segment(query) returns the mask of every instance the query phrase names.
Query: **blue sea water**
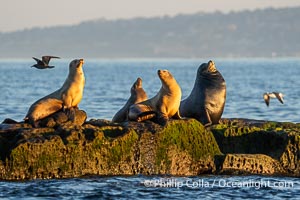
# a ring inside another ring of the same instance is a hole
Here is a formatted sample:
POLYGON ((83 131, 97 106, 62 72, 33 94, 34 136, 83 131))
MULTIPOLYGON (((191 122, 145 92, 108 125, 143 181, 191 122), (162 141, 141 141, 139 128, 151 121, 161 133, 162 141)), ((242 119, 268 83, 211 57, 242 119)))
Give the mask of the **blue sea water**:
POLYGON ((187 177, 171 177, 139 176, 123 177, 117 176, 115 177, 91 177, 67 179, 55 180, 34 180, 23 182, 0 182, 0 199, 94 199, 142 199, 146 200, 151 199, 174 199, 178 200, 187 199, 280 199, 300 199, 300 183, 299 178, 250 176, 209 176, 187 177))
MULTIPOLYGON (((37 180, 21 182, 0 182, 0 199, 36 199, 40 198, 53 199, 101 199, 106 198, 141 199, 150 199, 157 198, 164 199, 231 198, 241 198, 245 199, 255 198, 274 199, 291 198, 295 199, 300 198, 300 187, 299 178, 251 176, 240 177, 220 176, 180 177, 171 177, 167 178, 159 177, 135 176, 133 177, 91 177, 56 180, 37 180), (268 180, 271 184, 264 187, 239 187, 240 185, 251 181, 263 183, 268 180), (208 182, 209 187, 199 186, 191 187, 189 183, 200 182, 208 182), (278 185, 289 181, 293 183, 292 187, 279 187, 278 185)), ((300 122, 300 88, 300 58, 265 59, 214 59, 217 69, 222 73, 227 85, 227 98, 223 118, 248 118, 262 120, 300 122), (270 106, 266 106, 263 99, 263 92, 281 91, 284 95, 284 105, 275 99, 271 99, 270 106)), ((200 64, 208 61, 207 59, 135 60, 93 60, 86 59, 84 66, 86 81, 84 95, 79 107, 87 112, 88 119, 111 119, 116 112, 124 105, 130 95, 130 88, 137 77, 141 77, 143 81, 143 87, 150 98, 158 92, 161 84, 157 74, 157 69, 168 69, 174 76, 181 87, 183 98, 187 97, 193 88, 197 69, 200 64)), ((56 67, 54 69, 40 70, 29 67, 33 64, 33 60, 0 60, 0 121, 10 118, 20 121, 24 118, 30 105, 38 99, 61 87, 68 74, 68 63, 72 60, 51 60, 56 67)))
MULTIPOLYGON (((300 83, 300 59, 294 58, 284 58, 280 59, 214 59, 215 63, 218 69, 222 74, 226 81, 227 87, 227 98, 225 108, 223 115, 224 118, 249 118, 265 120, 280 121, 300 122, 300 91, 299 87, 300 83), (277 91, 284 93, 284 105, 275 99, 271 99, 270 106, 266 106, 263 99, 263 93, 277 91)), ((157 69, 168 69, 174 76, 180 85, 182 90, 182 98, 188 97, 193 87, 197 70, 199 65, 209 60, 111 60, 93 60, 85 59, 84 69, 86 80, 84 95, 79 107, 87 112, 89 118, 106 119, 110 120, 113 116, 125 103, 130 95, 130 88, 137 77, 141 77, 143 81, 143 86, 149 97, 154 96, 160 88, 161 84, 157 74, 157 69)), ((7 118, 11 118, 20 121, 24 118, 30 105, 38 99, 61 87, 68 74, 68 64, 71 60, 52 60, 53 64, 57 66, 53 69, 41 70, 29 67, 34 63, 30 60, 4 60, 0 61, 0 120, 7 118)))

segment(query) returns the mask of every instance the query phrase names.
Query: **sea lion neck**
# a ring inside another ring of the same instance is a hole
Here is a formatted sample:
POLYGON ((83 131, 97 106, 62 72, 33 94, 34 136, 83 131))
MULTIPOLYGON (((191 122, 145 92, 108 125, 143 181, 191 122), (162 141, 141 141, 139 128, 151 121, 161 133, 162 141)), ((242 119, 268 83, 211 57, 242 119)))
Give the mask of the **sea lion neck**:
POLYGON ((208 81, 211 82, 215 81, 219 81, 223 80, 223 78, 219 71, 214 71, 216 72, 205 73, 201 73, 201 74, 197 76, 196 81, 197 82, 204 82, 208 81))
POLYGON ((74 70, 74 68, 72 69, 70 68, 68 76, 69 79, 75 80, 84 78, 84 73, 82 67, 83 66, 78 66, 80 67, 76 67, 74 70))

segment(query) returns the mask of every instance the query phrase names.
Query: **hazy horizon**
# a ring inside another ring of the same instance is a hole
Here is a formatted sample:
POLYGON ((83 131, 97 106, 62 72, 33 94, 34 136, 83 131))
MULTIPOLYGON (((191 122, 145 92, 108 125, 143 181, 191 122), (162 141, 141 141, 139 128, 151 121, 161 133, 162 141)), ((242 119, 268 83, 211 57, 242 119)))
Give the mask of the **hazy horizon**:
POLYGON ((175 17, 138 18, 129 20, 107 21, 100 20, 87 22, 72 26, 56 26, 49 28, 39 28, 3 34, 0 34, 0 57, 5 58, 19 58, 30 57, 34 55, 55 55, 66 58, 66 57, 113 58, 152 58, 156 57, 163 58, 181 58, 185 57, 190 58, 207 57, 273 57, 300 56, 299 40, 300 24, 300 7, 293 8, 265 9, 250 11, 231 12, 226 14, 214 13, 182 14, 175 17))
POLYGON ((212 0, 208 2, 203 0, 154 0, 150 1, 140 0, 128 0, 125 2, 119 2, 116 0, 104 1, 106 0, 87 0, 83 2, 76 2, 69 0, 59 1, 61 0, 52 0, 51 2, 43 0, 29 0, 25 1, 11 0, 0 0, 2 10, 0 13, 0 32, 9 32, 37 27, 48 27, 62 25, 71 25, 80 23, 86 21, 104 18, 108 20, 121 19, 129 19, 139 17, 145 17, 174 16, 180 14, 190 14, 200 12, 212 12, 219 11, 224 12, 261 9, 273 7, 274 8, 295 7, 300 6, 300 0, 245 0, 242 5, 239 0, 229 0, 225 1, 217 0, 212 0))

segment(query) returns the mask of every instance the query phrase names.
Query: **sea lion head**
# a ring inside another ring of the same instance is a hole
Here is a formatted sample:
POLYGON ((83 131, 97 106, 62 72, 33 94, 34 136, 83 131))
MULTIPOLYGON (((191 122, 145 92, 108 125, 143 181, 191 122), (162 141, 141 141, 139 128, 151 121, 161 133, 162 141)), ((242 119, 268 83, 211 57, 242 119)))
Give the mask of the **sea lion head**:
POLYGON ((178 94, 180 97, 181 99, 181 89, 176 80, 171 73, 167 70, 158 70, 158 75, 161 81, 162 85, 161 89, 162 89, 169 92, 178 94))
POLYGON ((74 77, 76 75, 83 75, 83 72, 82 67, 84 63, 84 59, 76 59, 72 61, 71 61, 69 65, 69 77, 74 77))
POLYGON ((216 68, 215 63, 211 60, 207 63, 205 63, 201 64, 199 68, 198 69, 197 75, 200 76, 198 75, 212 74, 216 73, 218 70, 216 68))
POLYGON ((136 81, 134 83, 131 88, 131 95, 137 97, 136 102, 139 102, 147 99, 147 95, 143 88, 142 87, 142 80, 139 76, 136 81))
POLYGON ((204 63, 200 65, 198 69, 197 74, 196 82, 199 84, 203 84, 203 82, 210 85, 211 85, 212 83, 213 87, 219 86, 222 87, 226 87, 226 84, 224 79, 220 72, 217 69, 214 62, 211 59, 208 63, 204 63))
POLYGON ((72 69, 81 68, 82 67, 84 63, 84 59, 76 59, 72 61, 71 61, 69 65, 69 69, 72 70, 72 69))
POLYGON ((142 88, 142 80, 139 76, 136 81, 134 83, 131 88, 131 91, 135 90, 139 88, 142 88))
POLYGON ((173 79, 173 77, 171 73, 167 70, 158 70, 157 72, 160 79, 163 84, 167 84, 169 81, 169 80, 173 79))

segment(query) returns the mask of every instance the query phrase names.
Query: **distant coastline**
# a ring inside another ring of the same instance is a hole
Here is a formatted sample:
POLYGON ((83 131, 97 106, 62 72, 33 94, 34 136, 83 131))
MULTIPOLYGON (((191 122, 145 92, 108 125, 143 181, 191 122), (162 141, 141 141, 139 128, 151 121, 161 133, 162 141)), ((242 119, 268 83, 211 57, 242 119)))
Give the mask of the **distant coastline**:
POLYGON ((17 31, 4 33, 0 33, 0 58, 24 58, 48 54, 58 55, 65 58, 83 57, 88 58, 103 58, 110 59, 123 58, 121 59, 144 58, 148 59, 155 58, 189 58, 193 59, 198 58, 215 57, 220 58, 279 57, 300 57, 300 36, 300 7, 295 8, 283 8, 275 9, 271 8, 246 11, 223 13, 219 12, 209 13, 183 14, 172 17, 135 18, 131 19, 115 20, 107 20, 103 19, 88 21, 75 25, 71 25, 28 29, 17 31))

